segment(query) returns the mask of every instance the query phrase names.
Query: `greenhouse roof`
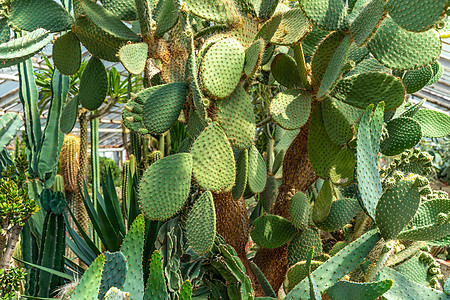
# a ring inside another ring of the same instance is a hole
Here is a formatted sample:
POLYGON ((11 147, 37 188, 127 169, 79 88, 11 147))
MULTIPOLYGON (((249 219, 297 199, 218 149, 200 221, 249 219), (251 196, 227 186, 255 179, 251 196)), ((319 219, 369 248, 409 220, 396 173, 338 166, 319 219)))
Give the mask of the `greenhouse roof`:
MULTIPOLYGON (((442 65, 444 69, 444 73, 438 82, 431 86, 428 86, 411 96, 410 101, 417 102, 425 98, 427 101, 423 107, 438 110, 450 114, 450 39, 443 40, 443 48, 439 61, 442 65)), ((123 151, 121 117, 121 112, 124 104, 116 103, 110 111, 100 119, 99 133, 100 151, 123 151)), ((7 112, 22 112, 22 106, 19 99, 19 80, 17 67, 11 67, 0 69, 0 116, 7 112)), ((105 61, 105 65, 108 70, 114 67, 121 75, 124 81, 128 74, 120 62, 113 63, 105 61)), ((48 68, 42 55, 39 54, 32 58, 35 70, 48 68)), ((51 59, 52 47, 51 43, 43 49, 42 53, 51 59)), ((47 110, 44 110, 41 116, 41 126, 44 127, 47 114, 47 110)), ((89 53, 83 48, 83 60, 89 59, 89 53)), ((77 123, 73 131, 74 135, 79 133, 79 127, 77 123)))

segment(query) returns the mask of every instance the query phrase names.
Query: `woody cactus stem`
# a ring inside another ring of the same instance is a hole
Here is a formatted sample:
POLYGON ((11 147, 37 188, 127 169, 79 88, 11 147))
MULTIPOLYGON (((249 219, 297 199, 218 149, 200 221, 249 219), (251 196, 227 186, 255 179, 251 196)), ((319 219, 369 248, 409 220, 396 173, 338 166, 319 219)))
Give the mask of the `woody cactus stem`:
MULTIPOLYGON (((291 218, 289 210, 291 200, 296 191, 300 191, 304 192, 317 178, 309 160, 307 148, 307 142, 309 126, 309 121, 301 128, 300 132, 287 151, 283 163, 283 180, 275 203, 271 210, 271 214, 275 214, 290 220, 291 218)), ((260 248, 257 253, 254 261, 265 275, 269 281, 274 290, 279 290, 283 282, 288 268, 287 253, 287 243, 279 248, 271 249, 260 248)), ((257 294, 262 294, 262 291, 256 290, 257 294)))
MULTIPOLYGON (((82 112, 79 117, 80 127, 80 145, 79 164, 80 168, 77 177, 78 183, 81 187, 86 179, 87 165, 87 146, 88 148, 87 139, 87 125, 88 119, 87 112, 82 112)), ((82 227, 87 233, 88 230, 89 220, 86 209, 83 203, 79 189, 75 194, 74 200, 75 200, 76 213, 76 217, 78 221, 82 227)))

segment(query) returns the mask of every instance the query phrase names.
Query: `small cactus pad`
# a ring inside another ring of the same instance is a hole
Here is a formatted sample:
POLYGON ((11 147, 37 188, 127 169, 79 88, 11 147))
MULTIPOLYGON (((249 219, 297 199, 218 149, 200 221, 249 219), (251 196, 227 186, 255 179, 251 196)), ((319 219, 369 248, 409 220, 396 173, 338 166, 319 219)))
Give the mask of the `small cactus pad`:
POLYGON ((89 19, 96 25, 106 32, 114 36, 127 41, 138 42, 140 41, 140 37, 137 35, 130 29, 116 16, 111 12, 100 5, 92 1, 82 1, 81 6, 89 19))
POLYGON ((311 95, 309 92, 302 90, 287 90, 277 94, 276 98, 271 101, 270 108, 270 114, 272 119, 283 128, 289 130, 297 129, 303 126, 307 121, 311 112, 311 95))
POLYGON ((405 297, 409 299, 424 299, 435 300, 448 299, 448 295, 441 291, 434 289, 426 287, 415 282, 410 280, 400 273, 388 267, 383 267, 379 272, 377 276, 377 280, 387 280, 389 279, 393 281, 393 286, 382 296, 388 299, 405 299, 405 297))
POLYGON ((195 252, 200 255, 208 251, 212 248, 216 234, 216 217, 213 198, 211 192, 206 191, 195 202, 189 214, 186 226, 186 234, 189 246, 195 252))
MULTIPOLYGON (((376 230, 371 230, 330 258, 310 274, 314 279, 320 291, 322 292, 331 286, 336 282, 359 266, 365 259, 375 245, 379 240, 381 236, 376 230)), ((289 292, 285 299, 288 300, 309 299, 309 282, 307 278, 305 278, 289 292)))
MULTIPOLYGON (((287 273, 286 279, 283 284, 285 292, 288 293, 300 282, 308 276, 308 269, 306 265, 306 261, 302 261, 295 264, 291 267, 289 269, 287 273)), ((310 271, 312 272, 320 266, 323 262, 314 260, 312 260, 310 264, 310 271)))
POLYGON ((350 32, 357 46, 361 47, 363 45, 370 39, 383 19, 384 11, 384 0, 373 0, 368 4, 360 11, 358 15, 352 23, 350 27, 350 32))
POLYGON ((249 148, 248 159, 249 163, 248 170, 248 186, 253 193, 259 193, 263 191, 266 184, 267 177, 266 172, 266 168, 265 164, 264 159, 254 145, 249 148))
POLYGON ((342 146, 350 141, 353 137, 353 132, 349 121, 346 115, 345 109, 336 102, 339 102, 330 97, 326 97, 322 102, 322 114, 325 127, 330 138, 336 145, 342 146))
POLYGON ((135 1, 133 0, 100 0, 100 1, 104 7, 113 13, 122 20, 128 21, 135 20, 137 19, 135 1))
POLYGON ((350 40, 348 35, 342 32, 338 31, 328 35, 325 39, 321 41, 314 53, 311 63, 311 77, 312 86, 317 90, 321 90, 321 96, 325 94, 334 82, 339 74, 342 67, 346 60, 347 53, 350 40), (328 82, 324 83, 322 88, 320 89, 324 76, 328 71, 328 82), (330 80, 332 76, 335 80, 330 80), (344 42, 344 38, 346 38, 346 42, 344 42), (343 47, 339 47, 342 43, 343 47))
POLYGON ((8 18, 15 26, 23 30, 29 31, 33 31, 39 28, 42 28, 52 32, 57 32, 69 29, 74 21, 71 15, 58 3, 52 0, 14 0, 10 5, 8 18))
POLYGON ((217 120, 224 130, 230 142, 239 149, 244 149, 249 148, 253 141, 256 129, 255 118, 253 107, 250 97, 240 83, 235 90, 228 96, 217 102, 216 112, 217 114, 217 120))
POLYGON ((437 22, 443 18, 448 4, 447 4, 446 0, 433 0, 419 1, 421 2, 410 0, 391 0, 386 3, 385 7, 392 19, 400 26, 408 31, 419 32, 427 31, 434 26, 437 22))
POLYGON ((405 90, 402 83, 399 78, 385 73, 370 72, 355 75, 345 78, 338 82, 332 93, 333 97, 353 106, 364 109, 370 104, 376 104, 381 101, 385 101, 385 110, 393 110, 402 104, 405 96, 405 90))
POLYGON ((390 70, 389 69, 385 67, 374 58, 370 57, 371 58, 364 59, 359 63, 355 66, 356 67, 346 74, 346 77, 358 74, 370 72, 387 72, 390 70))
POLYGON ((450 134, 450 117, 444 113, 438 111, 426 109, 420 109, 414 116, 414 120, 418 122, 422 130, 423 137, 434 138, 443 137, 450 134))
POLYGON ((123 284, 127 275, 127 262, 125 256, 120 252, 109 253, 108 251, 104 253, 105 257, 105 263, 103 268, 102 277, 99 294, 99 299, 104 299, 105 295, 111 287, 115 287, 121 289, 123 288, 123 284))
POLYGON ((105 256, 101 253, 94 261, 85 272, 80 280, 77 285, 71 296, 71 300, 72 299, 97 300, 98 298, 99 291, 102 274, 103 267, 105 262, 105 256))
POLYGON ((273 76, 277 82, 284 86, 288 88, 302 88, 301 82, 301 78, 297 68, 296 62, 289 54, 280 53, 276 55, 271 64, 271 71, 273 76))
POLYGON ((193 164, 193 160, 191 155, 187 153, 178 154, 167 156, 159 160, 148 168, 144 173, 140 181, 139 190, 140 200, 143 212, 148 217, 153 220, 165 220, 171 217, 181 209, 188 197, 190 187, 193 164))
POLYGON ((306 260, 309 254, 312 246, 314 250, 318 256, 322 251, 322 242, 321 242, 319 230, 314 228, 308 227, 295 236, 289 244, 287 252, 288 260, 288 265, 291 266, 301 261, 306 260))
POLYGON ((311 164, 314 170, 318 176, 324 179, 328 178, 330 170, 340 150, 340 148, 332 142, 326 130, 322 116, 321 102, 317 103, 313 113, 308 135, 308 153, 311 164))
POLYGON ((276 200, 278 193, 279 181, 273 176, 268 176, 267 179, 266 185, 264 189, 260 194, 260 200, 263 208, 265 212, 270 212, 271 209, 276 200))
POLYGON ((192 298, 192 292, 193 288, 192 283, 188 280, 186 280, 181 287, 180 292, 180 300, 191 300, 192 298))
POLYGON ((236 169, 236 176, 235 185, 232 190, 233 199, 237 199, 241 197, 244 193, 247 185, 248 169, 248 151, 249 150, 245 149, 241 151, 241 152, 236 163, 237 168, 236 169))
POLYGON ((82 42, 83 46, 87 48, 92 54, 102 59, 112 62, 118 62, 120 58, 116 55, 121 47, 126 44, 126 41, 110 34, 101 28, 96 25, 86 17, 83 16, 78 18, 72 28, 72 31, 77 35, 78 39, 82 42))
POLYGON ((342 229, 343 226, 350 223, 360 209, 359 203, 356 199, 346 198, 341 199, 333 201, 331 207, 330 211, 328 215, 325 220, 320 223, 315 224, 322 230, 330 232, 342 229))
POLYGON ((343 1, 339 0, 316 0, 318 1, 301 0, 299 2, 302 9, 310 21, 321 29, 331 31, 337 31, 344 30, 348 29, 349 22, 347 12, 343 1))
POLYGON ((419 91, 424 87, 429 84, 432 79, 434 75, 432 66, 429 65, 422 68, 416 70, 406 71, 402 74, 401 78, 404 85, 406 89, 407 94, 412 94, 419 91))
MULTIPOLYGON (((262 25, 256 36, 256 40, 260 38, 267 42, 269 42, 277 30, 279 25, 281 22, 282 18, 282 14, 276 14, 276 15, 262 25)), ((264 62, 263 65, 265 64, 264 62)))
POLYGON ((160 37, 173 28, 177 24, 179 13, 175 4, 175 0, 170 0, 166 1, 162 1, 162 6, 159 2, 154 13, 153 17, 156 22, 156 29, 154 33, 156 37, 160 37))
POLYGON ((120 249, 127 261, 128 267, 128 271, 126 279, 123 285, 124 290, 130 293, 129 300, 141 300, 144 289, 143 272, 142 261, 144 246, 145 222, 143 215, 139 215, 134 221, 125 237, 120 249))
POLYGON ((378 105, 371 121, 370 117, 372 110, 372 106, 369 106, 366 110, 359 125, 357 139, 357 176, 358 190, 360 194, 361 205, 369 216, 374 220, 375 218, 375 212, 378 201, 382 195, 382 191, 381 182, 378 169, 378 158, 379 138, 381 131, 383 120, 383 109, 382 105, 378 105))
POLYGON ((171 128, 178 118, 186 100, 187 92, 187 87, 184 82, 176 82, 162 85, 151 88, 151 93, 150 91, 144 95, 145 91, 140 93, 145 102, 143 108, 143 120, 146 127, 151 133, 162 134, 171 128))
POLYGON ((144 299, 148 299, 163 300, 169 299, 166 282, 164 274, 163 263, 162 257, 159 251, 155 250, 152 255, 150 262, 149 271, 149 275, 144 294, 144 299))
POLYGON ((341 299, 356 300, 362 299, 373 300, 377 299, 390 289, 394 281, 390 279, 380 280, 380 281, 363 283, 344 280, 339 281, 334 285, 331 288, 327 289, 327 294, 331 300, 337 300, 341 299))
POLYGON ((396 266, 392 268, 409 279, 418 283, 424 286, 430 286, 429 281, 432 277, 428 272, 430 265, 434 263, 434 259, 431 257, 426 257, 430 259, 430 261, 427 259, 419 259, 423 255, 427 256, 431 254, 420 251, 418 253, 407 260, 396 266))
POLYGON ((398 69, 403 70, 420 68, 429 64, 437 59, 441 52, 441 42, 439 38, 439 34, 434 29, 420 33, 416 33, 410 32, 402 28, 389 17, 382 22, 380 27, 367 45, 372 55, 384 65, 392 69, 398 69), (402 48, 402 52, 397 50, 402 48))
POLYGON ((144 70, 147 59, 148 45, 147 43, 141 42, 142 43, 129 44, 125 45, 120 49, 118 53, 120 61, 129 73, 136 75, 140 75, 144 70))
POLYGON ((386 128, 389 134, 387 138, 384 139, 380 145, 380 150, 384 155, 391 156, 399 154, 406 150, 411 148, 415 146, 421 140, 422 136, 421 126, 414 119, 406 117, 402 117, 400 118, 396 118, 392 120, 387 123, 386 128))
POLYGON ((235 167, 235 163, 232 149, 225 133, 217 122, 213 122, 212 124, 205 128, 195 141, 192 146, 190 151, 193 158, 193 174, 198 184, 204 189, 214 191, 227 190, 231 189, 234 184, 236 174, 235 167))
POLYGON ((60 131, 66 134, 69 134, 72 130, 76 122, 78 115, 78 95, 76 95, 76 96, 69 100, 65 105, 61 114, 60 121, 60 131))
POLYGON ((193 14, 203 19, 219 23, 235 23, 239 21, 239 10, 234 1, 211 0, 209 1, 185 0, 181 2, 181 10, 189 10, 193 14))
POLYGON ((261 39, 259 39, 255 41, 245 50, 245 59, 244 72, 247 76, 248 77, 253 77, 257 70, 261 62, 264 51, 264 41, 261 39))
POLYGON ((319 223, 323 221, 328 215, 330 211, 332 203, 335 197, 333 193, 333 185, 330 180, 325 180, 323 183, 321 188, 314 202, 312 214, 312 218, 315 223, 319 223))
POLYGON ((386 190, 380 199, 377 205, 375 219, 382 236, 386 240, 394 239, 411 220, 414 216, 420 204, 420 196, 418 188, 414 184, 414 180, 400 180, 395 186, 386 190))
POLYGON ((306 195, 302 192, 297 192, 291 199, 290 211, 292 222, 297 228, 301 229, 305 229, 309 222, 310 216, 310 203, 306 195))
POLYGON ((290 45, 299 41, 307 35, 311 29, 311 25, 309 21, 304 14, 302 10, 298 8, 294 8, 287 11, 288 12, 283 13, 281 22, 277 30, 271 39, 271 43, 275 44, 284 45, 290 45))
POLYGON ((81 105, 85 108, 92 111, 98 109, 102 104, 106 97, 108 85, 108 76, 105 67, 99 58, 93 56, 89 61, 85 69, 84 70, 80 80, 79 97, 81 105))
POLYGON ((200 67, 200 76, 203 87, 211 96, 218 98, 223 98, 231 94, 235 89, 239 82, 244 67, 245 59, 245 52, 243 46, 238 41, 233 38, 227 38, 217 42, 210 47, 202 59, 200 67))
POLYGON ((436 61, 432 63, 431 66, 433 70, 433 76, 427 84, 428 85, 432 85, 439 81, 439 80, 443 74, 443 68, 441 64, 437 61, 436 61))
POLYGON ((53 46, 53 61, 56 67, 62 74, 67 75, 73 75, 79 70, 81 63, 81 48, 80 43, 76 36, 70 31, 69 31, 56 39, 53 46))
POLYGON ((271 249, 279 247, 285 244, 291 240, 296 234, 297 236, 298 231, 291 222, 286 219, 276 215, 265 215, 260 217, 255 220, 252 226, 251 233, 252 240, 256 243, 262 247, 271 249))
POLYGON ((354 151, 347 146, 344 146, 339 152, 334 161, 330 170, 330 178, 333 184, 341 186, 346 186, 350 185, 353 181, 354 177, 354 172, 356 163, 356 159, 354 151))

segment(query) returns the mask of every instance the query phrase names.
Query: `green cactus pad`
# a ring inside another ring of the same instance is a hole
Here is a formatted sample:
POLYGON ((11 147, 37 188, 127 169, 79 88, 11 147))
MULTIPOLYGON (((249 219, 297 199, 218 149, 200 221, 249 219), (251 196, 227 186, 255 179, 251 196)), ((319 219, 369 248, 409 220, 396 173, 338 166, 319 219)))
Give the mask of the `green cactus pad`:
POLYGON ((349 24, 347 12, 345 6, 343 2, 339 0, 319 0, 315 1, 303 0, 299 0, 300 6, 306 15, 313 24, 317 26, 321 29, 331 31, 339 31, 348 29, 349 24))
POLYGON ((81 6, 89 19, 96 25, 103 30, 109 34, 118 38, 129 41, 134 42, 140 42, 140 37, 138 36, 130 29, 114 14, 103 7, 92 1, 82 1, 81 6))
POLYGON ((296 62, 292 57, 287 54, 280 53, 276 55, 271 64, 271 71, 273 76, 277 82, 284 86, 288 88, 302 88, 301 78, 297 68, 296 62))
MULTIPOLYGON (((381 236, 376 230, 371 230, 333 256, 316 269, 311 275, 314 279, 320 291, 324 291, 342 278, 342 277, 356 269, 365 259, 375 245, 379 240, 381 236)), ((288 300, 309 299, 309 282, 307 278, 305 278, 289 292, 285 299, 288 300)))
POLYGON ((312 27, 308 19, 305 15, 302 10, 298 8, 293 8, 282 14, 282 19, 278 28, 271 39, 271 43, 281 45, 290 45, 297 42, 301 40, 310 32, 312 27))
POLYGON ((191 181, 191 176, 193 168, 193 160, 191 155, 187 153, 178 154, 167 156, 159 160, 148 168, 144 173, 140 181, 139 190, 140 200, 143 212, 148 217, 153 220, 165 220, 171 217, 181 209, 188 197, 191 181))
POLYGON ((203 19, 219 23, 225 23, 230 24, 239 22, 239 9, 236 5, 234 1, 230 1, 214 0, 201 2, 196 0, 186 0, 182 2, 182 10, 189 10, 193 14, 203 19))
POLYGON ((262 247, 271 249, 279 247, 285 244, 291 240, 294 236, 298 234, 298 231, 291 222, 284 218, 276 215, 265 215, 256 219, 253 224, 251 230, 251 236, 253 241, 262 247))
POLYGON ((144 70, 147 59, 148 44, 144 42, 140 42, 142 43, 130 44, 125 45, 118 51, 119 58, 121 62, 128 72, 135 75, 140 75, 144 70))
POLYGON ((334 285, 327 290, 327 294, 331 300, 337 300, 341 299, 356 300, 362 299, 373 300, 377 299, 392 287, 393 281, 390 279, 380 280, 380 281, 364 283, 357 282, 353 282, 344 280, 339 281, 334 285))
POLYGON ((324 179, 328 179, 330 170, 340 150, 340 148, 332 142, 326 130, 322 116, 321 102, 317 103, 313 113, 308 134, 308 153, 311 164, 314 170, 318 176, 324 179))
MULTIPOLYGON (((402 263, 392 268, 407 278, 420 284, 424 286, 429 286, 429 281, 431 277, 428 273, 429 266, 430 264, 418 258, 420 254, 414 256, 402 263)), ((420 251, 419 253, 424 253, 420 251)))
POLYGON ((308 227, 304 230, 303 230, 294 237, 289 244, 287 251, 288 265, 292 266, 298 262, 306 260, 312 247, 316 250, 314 250, 317 255, 322 253, 322 242, 321 242, 319 230, 314 228, 308 227))
POLYGON ((264 189, 260 194, 260 200, 263 208, 265 212, 270 212, 271 209, 276 200, 278 194, 278 190, 279 184, 277 179, 273 176, 268 176, 267 179, 266 185, 264 189))
POLYGON ((195 49, 194 42, 195 41, 191 40, 190 54, 189 55, 186 66, 186 81, 188 81, 192 95, 192 101, 196 110, 197 117, 201 117, 201 119, 205 119, 208 117, 207 106, 205 105, 204 98, 199 85, 198 73, 197 62, 197 58, 195 54, 195 49))
POLYGON ((341 250, 346 247, 349 243, 350 242, 344 241, 338 241, 331 249, 329 253, 330 256, 334 256, 335 255, 341 250))
POLYGON ((312 57, 319 44, 328 36, 330 32, 328 31, 323 30, 315 26, 314 25, 310 33, 304 38, 302 42, 302 46, 305 58, 306 57, 312 57))
POLYGON ((267 177, 266 170, 265 162, 263 158, 257 149, 253 144, 249 149, 248 158, 249 162, 248 169, 248 186, 250 190, 254 193, 259 193, 263 191, 266 184, 267 177))
POLYGON ((241 197, 244 193, 247 185, 248 169, 248 151, 249 150, 245 149, 241 151, 241 152, 236 163, 236 176, 235 185, 232 190, 233 199, 237 199, 241 197))
POLYGON ((217 116, 217 121, 223 128, 230 142, 239 149, 246 149, 252 144, 256 130, 255 117, 253 110, 253 106, 250 97, 244 89, 242 85, 239 83, 235 90, 227 97, 217 102, 216 110, 217 116))
POLYGON ((227 38, 217 42, 210 47, 202 59, 200 67, 200 76, 203 87, 211 96, 218 98, 223 98, 231 94, 235 89, 239 82, 244 67, 245 59, 245 51, 242 45, 238 41, 233 38, 227 38))
POLYGON ((236 175, 234 158, 231 146, 224 131, 217 122, 213 122, 212 124, 205 128, 195 141, 192 146, 190 151, 193 157, 193 174, 198 184, 206 190, 216 191, 225 190, 230 190, 234 184, 236 175))
MULTIPOLYGON (((148 132, 143 123, 143 119, 141 114, 130 112, 125 107, 122 111, 122 121, 123 123, 129 130, 143 134, 147 134, 148 132)), ((127 106, 132 107, 138 107, 142 108, 142 105, 137 105, 135 101, 130 100, 129 102, 128 100, 127 106)))
POLYGON ((0 20, 0 44, 5 43, 9 41, 11 36, 11 27, 10 29, 8 19, 4 18, 0 20))
POLYGON ((333 184, 341 186, 346 186, 350 185, 353 181, 354 177, 354 172, 356 163, 356 159, 354 151, 347 146, 344 146, 339 152, 334 161, 330 170, 330 178, 333 184))
POLYGON ((9 67, 20 63, 31 57, 45 46, 52 40, 52 36, 48 34, 47 30, 39 28, 34 31, 23 36, 18 38, 13 39, 6 43, 0 44, 0 68, 9 67))
POLYGON ((349 35, 339 31, 330 34, 322 41, 320 43, 314 53, 311 63, 311 84, 315 90, 320 91, 318 97, 323 96, 333 84, 339 74, 342 67, 346 60, 350 39, 349 35), (323 83, 325 75, 327 73, 327 77, 323 83))
POLYGON ((132 224, 120 248, 120 250, 126 258, 128 265, 128 271, 126 279, 123 285, 123 289, 131 294, 130 295, 129 300, 141 300, 144 290, 143 272, 142 261, 144 247, 145 221, 143 215, 139 215, 132 224))
POLYGON ((391 18, 400 26, 408 31, 419 32, 427 31, 443 18, 448 5, 446 0, 420 1, 420 2, 409 0, 394 0, 386 2, 385 7, 391 18))
POLYGON ((85 47, 94 55, 102 59, 112 62, 118 62, 119 60, 117 54, 119 50, 122 46, 126 44, 126 41, 110 34, 102 29, 96 25, 86 17, 79 17, 76 21, 72 28, 72 32, 74 32, 85 47))
POLYGON ((191 300, 192 298, 192 292, 193 288, 192 283, 188 280, 186 280, 181 287, 180 292, 180 300, 191 300))
POLYGON ((450 213, 450 199, 434 199, 425 202, 420 205, 411 223, 411 225, 398 236, 399 239, 419 241, 429 241, 438 240, 448 236, 450 231, 450 223, 438 224, 438 213, 450 213))
POLYGON ((56 67, 62 74, 67 75, 73 75, 79 70, 81 63, 81 48, 80 43, 76 36, 70 31, 56 39, 53 46, 53 61, 56 67))
POLYGON ((370 72, 384 72, 384 73, 389 71, 389 69, 385 67, 374 58, 368 58, 363 60, 355 66, 355 68, 346 74, 346 77, 358 74, 370 72))
POLYGON ((33 31, 39 28, 45 29, 51 32, 57 32, 69 29, 74 21, 73 17, 58 3, 52 0, 15 0, 11 2, 8 18, 17 27, 23 30, 29 31, 33 31))
POLYGON ((265 45, 263 40, 262 39, 258 39, 249 46, 245 51, 245 57, 244 72, 247 76, 248 77, 253 77, 261 63, 262 58, 264 51, 264 47, 265 45))
POLYGON ((346 103, 359 108, 364 109, 370 104, 376 104, 381 101, 385 101, 385 110, 393 110, 402 104, 405 96, 405 91, 402 83, 397 77, 384 73, 372 72, 354 75, 345 78, 338 82, 332 93, 333 97, 346 103))
POLYGON ((434 74, 431 66, 426 66, 416 70, 406 71, 402 77, 402 81, 405 87, 408 94, 412 94, 419 91, 429 83, 432 79, 434 74))
POLYGON ((164 275, 163 262, 162 257, 159 251, 155 250, 152 255, 150 262, 149 271, 149 275, 144 294, 144 299, 166 300, 169 299, 169 295, 167 289, 166 281, 164 275))
POLYGON ((357 46, 361 47, 370 39, 375 32, 377 28, 383 20, 384 10, 384 6, 385 2, 382 0, 373 0, 363 8, 355 19, 350 26, 350 32, 357 46))
POLYGON ((84 70, 80 80, 79 97, 81 105, 85 108, 92 111, 98 109, 103 103, 106 97, 108 86, 108 76, 105 67, 99 58, 93 56, 89 61, 85 69, 84 70))
POLYGON ((120 252, 109 253, 108 251, 104 253, 105 257, 105 262, 102 273, 102 277, 99 294, 99 299, 103 299, 108 291, 111 287, 115 287, 121 289, 123 288, 123 284, 127 275, 127 262, 125 256, 120 252))
POLYGON ((103 268, 105 263, 105 256, 102 254, 100 254, 84 273, 81 279, 78 283, 75 289, 71 295, 71 299, 97 300, 98 298, 99 291, 103 268))
POLYGON ((186 233, 188 244, 193 251, 199 255, 208 252, 212 248, 216 234, 216 216, 212 192, 206 191, 195 202, 189 214, 186 225, 186 233))
POLYGON ((301 229, 305 229, 309 222, 310 218, 310 203, 306 195, 302 192, 297 192, 291 199, 290 211, 292 222, 297 228, 301 229))
POLYGON ((414 120, 418 122, 422 130, 423 137, 434 138, 443 137, 450 134, 450 117, 444 113, 438 111, 426 109, 420 109, 414 116, 414 120))
POLYGON ((143 117, 144 124, 151 133, 162 134, 171 128, 178 118, 186 100, 187 94, 187 85, 183 82, 168 83, 170 84, 160 85, 152 89, 148 93, 140 95, 145 100, 143 108, 144 112, 143 117))
POLYGON ((333 189, 333 185, 330 180, 325 180, 314 202, 312 214, 312 219, 315 223, 319 223, 323 221, 328 215, 330 211, 332 203, 334 199, 333 189))
POLYGON ((366 110, 359 125, 357 139, 357 166, 356 170, 357 174, 357 183, 359 194, 360 192, 361 205, 369 216, 374 220, 375 218, 375 212, 378 201, 382 195, 382 188, 378 168, 378 158, 379 138, 381 131, 383 120, 383 112, 382 105, 378 105, 378 106, 371 121, 370 116, 372 112, 372 106, 369 106, 366 110))
POLYGON ((270 114, 272 119, 283 128, 289 130, 297 129, 303 126, 309 118, 311 111, 311 95, 309 92, 302 90, 287 90, 277 94, 276 98, 271 101, 270 108, 270 114))
POLYGON ((330 232, 342 229, 343 226, 350 223, 360 209, 360 205, 356 199, 346 198, 341 199, 333 201, 331 207, 330 211, 327 217, 321 222, 316 224, 320 229, 326 231, 330 232))
POLYGON ((156 37, 161 37, 170 30, 177 24, 179 12, 178 13, 177 7, 174 0, 170 0, 166 1, 159 1, 157 7, 156 5, 157 10, 155 9, 153 17, 156 22, 156 28, 154 33, 156 37))
POLYGON ((133 0, 100 0, 100 1, 104 7, 116 15, 119 19, 127 21, 135 20, 137 19, 135 1, 133 0))
POLYGON ((420 194, 418 188, 414 185, 414 181, 405 179, 400 181, 392 188, 386 190, 378 202, 376 209, 375 219, 382 236, 386 240, 394 239, 413 218, 420 204, 420 194))
POLYGON ((415 282, 410 280, 400 273, 390 268, 386 267, 381 269, 377 277, 378 280, 382 280, 391 279, 393 283, 392 287, 382 296, 385 298, 391 300, 414 299, 441 300, 448 300, 450 297, 443 292, 438 290, 426 287, 415 282))
POLYGON ((439 34, 434 29, 421 33, 412 33, 402 28, 389 17, 382 22, 380 27, 367 45, 372 55, 384 65, 389 68, 403 70, 420 68, 429 64, 436 60, 441 52, 441 42, 439 38, 439 34))
POLYGON ((277 7, 279 4, 279 0, 259 0, 257 1, 249 1, 254 3, 253 4, 253 5, 258 13, 258 17, 263 20, 266 20, 272 17, 272 16, 275 12, 277 7))
POLYGON ((399 154, 406 150, 415 146, 421 140, 422 136, 421 126, 412 118, 403 117, 401 118, 396 118, 392 120, 387 123, 386 128, 389 133, 388 137, 384 139, 380 145, 380 150, 384 155, 391 156, 399 154))
POLYGON ((441 64, 437 61, 436 61, 431 64, 431 65, 433 72, 433 76, 427 84, 428 85, 432 85, 437 82, 438 82, 441 77, 443 74, 443 68, 441 64))
POLYGON ((353 132, 349 121, 345 114, 345 111, 340 110, 343 107, 338 105, 337 101, 330 97, 326 97, 322 102, 322 111, 323 121, 329 137, 337 146, 342 146, 349 142, 353 137, 353 132))
POLYGON ((69 134, 72 130, 76 122, 78 115, 78 95, 76 95, 76 96, 69 100, 65 105, 61 114, 60 119, 60 131, 66 134, 69 134))
MULTIPOLYGON (((289 269, 285 280, 283 284, 284 289, 285 293, 289 293, 296 285, 308 276, 308 269, 306 265, 306 261, 302 261, 295 264, 291 267, 289 269)), ((312 272, 320 266, 323 262, 314 260, 312 260, 310 266, 310 271, 312 272)))

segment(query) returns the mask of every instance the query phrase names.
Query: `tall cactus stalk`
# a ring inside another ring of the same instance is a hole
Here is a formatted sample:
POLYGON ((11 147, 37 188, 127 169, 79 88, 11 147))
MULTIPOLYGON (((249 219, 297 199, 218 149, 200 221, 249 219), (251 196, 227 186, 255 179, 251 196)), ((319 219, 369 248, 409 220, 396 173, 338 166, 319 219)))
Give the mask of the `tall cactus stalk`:
MULTIPOLYGON (((83 184, 86 181, 88 161, 88 155, 87 151, 88 145, 88 112, 82 112, 79 117, 80 129, 80 141, 79 164, 79 171, 77 175, 77 182, 81 187, 83 184)), ((75 201, 76 211, 76 217, 81 226, 85 232, 89 232, 89 218, 86 209, 82 200, 81 194, 79 190, 77 190, 74 197, 75 201)))

